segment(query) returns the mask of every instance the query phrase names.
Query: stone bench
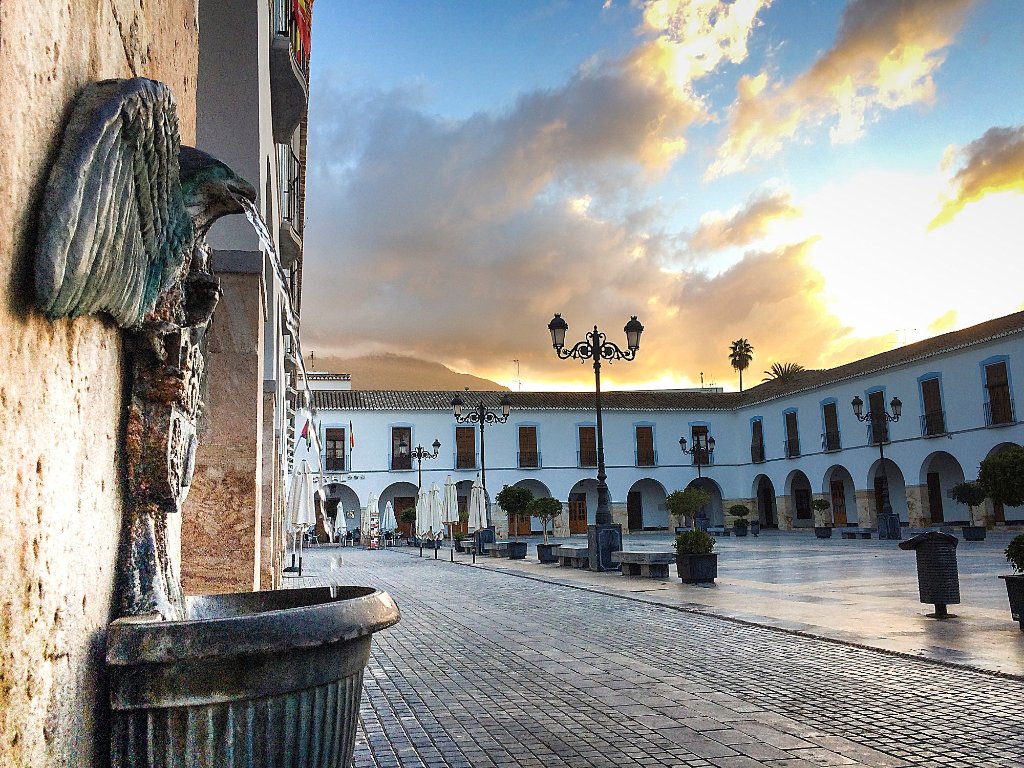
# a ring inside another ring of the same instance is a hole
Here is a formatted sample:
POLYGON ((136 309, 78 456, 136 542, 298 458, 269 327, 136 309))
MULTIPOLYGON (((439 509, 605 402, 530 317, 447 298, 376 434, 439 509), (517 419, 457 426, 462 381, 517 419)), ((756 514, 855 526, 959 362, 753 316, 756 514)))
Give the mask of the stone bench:
POLYGON ((676 556, 674 551, 646 551, 640 552, 612 551, 610 560, 621 564, 623 576, 637 576, 651 578, 669 578, 669 565, 675 562, 676 556))
POLYGON ((495 542, 487 542, 483 543, 482 548, 483 552, 495 558, 506 557, 508 556, 509 541, 497 541, 495 542))
POLYGON ((841 531, 841 535, 843 539, 871 539, 873 530, 864 528, 843 528, 841 531))
POLYGON ((731 533, 731 528, 727 528, 722 526, 715 527, 707 527, 706 532, 712 535, 723 536, 728 537, 731 533))
POLYGON ((560 566, 567 567, 574 567, 580 569, 584 569, 589 567, 589 547, 585 546, 561 545, 555 551, 560 566))

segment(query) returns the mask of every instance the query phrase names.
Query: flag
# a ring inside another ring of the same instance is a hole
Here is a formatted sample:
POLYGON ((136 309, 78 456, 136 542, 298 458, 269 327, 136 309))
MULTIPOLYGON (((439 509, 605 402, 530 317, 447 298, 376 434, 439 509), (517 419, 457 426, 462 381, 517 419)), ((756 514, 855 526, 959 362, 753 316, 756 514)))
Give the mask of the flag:
POLYGON ((350 451, 354 449, 354 434, 352 422, 350 419, 349 428, 349 439, 350 451))
POLYGON ((307 450, 311 450, 311 444, 310 423, 309 419, 307 419, 301 432, 300 436, 306 440, 307 450))

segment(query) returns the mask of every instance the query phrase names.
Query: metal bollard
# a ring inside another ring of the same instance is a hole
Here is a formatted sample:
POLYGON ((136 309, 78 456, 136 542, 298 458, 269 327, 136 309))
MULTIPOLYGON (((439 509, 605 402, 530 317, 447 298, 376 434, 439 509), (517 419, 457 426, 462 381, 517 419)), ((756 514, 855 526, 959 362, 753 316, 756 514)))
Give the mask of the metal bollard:
POLYGON ((947 612, 947 605, 960 603, 958 569, 956 557, 956 548, 959 541, 955 536, 937 531, 927 531, 897 545, 902 549, 916 551, 920 602, 935 605, 935 612, 927 616, 938 619, 955 617, 947 612))

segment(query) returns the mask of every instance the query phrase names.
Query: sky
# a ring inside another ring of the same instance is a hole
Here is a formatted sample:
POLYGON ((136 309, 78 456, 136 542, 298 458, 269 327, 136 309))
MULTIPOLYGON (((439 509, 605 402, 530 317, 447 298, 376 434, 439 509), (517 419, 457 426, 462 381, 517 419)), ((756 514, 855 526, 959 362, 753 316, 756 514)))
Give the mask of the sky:
POLYGON ((689 387, 704 384, 738 388, 727 354, 732 340, 746 338, 755 350, 743 384, 755 384, 774 361, 825 368, 1024 308, 1024 4, 1019 0, 657 0, 521 0, 517 2, 322 0, 315 5, 311 68, 302 318, 303 346, 321 356, 390 352, 420 357, 522 389, 591 389, 592 366, 555 357, 546 326, 556 311, 568 322, 567 344, 582 340, 594 326, 624 348, 623 326, 635 314, 646 327, 635 360, 603 366, 604 388, 689 387))

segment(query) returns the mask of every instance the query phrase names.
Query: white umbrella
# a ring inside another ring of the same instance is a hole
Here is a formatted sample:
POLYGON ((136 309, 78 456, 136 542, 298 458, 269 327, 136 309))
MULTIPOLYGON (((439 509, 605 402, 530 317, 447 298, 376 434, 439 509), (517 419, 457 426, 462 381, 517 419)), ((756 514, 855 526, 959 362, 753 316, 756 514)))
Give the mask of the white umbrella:
POLYGON ((428 494, 427 489, 421 487, 418 494, 416 504, 416 514, 415 529, 418 537, 426 538, 430 526, 428 507, 428 494))
POLYGON ((457 488, 451 476, 448 476, 445 482, 442 503, 442 524, 452 526, 456 526, 459 522, 458 501, 457 488))
MULTIPOLYGON (((289 488, 286 502, 287 512, 287 522, 293 536, 293 542, 298 541, 297 547, 300 559, 299 572, 301 576, 301 549, 303 532, 308 527, 315 524, 316 520, 313 508, 313 480, 310 466, 306 460, 302 460, 298 470, 293 474, 289 488)), ((296 549, 295 543, 292 550, 296 549)))
POLYGON ((381 519, 380 527, 382 531, 394 531, 397 527, 397 522, 392 502, 388 501, 385 506, 381 519))
POLYGON ((482 529, 487 527, 487 521, 485 497, 484 490, 478 475, 473 484, 470 495, 469 506, 469 514, 468 527, 470 531, 482 529))
POLYGON ((442 507, 442 501, 441 492, 436 482, 431 484, 428 500, 429 528, 432 536, 434 539, 443 538, 442 507))

